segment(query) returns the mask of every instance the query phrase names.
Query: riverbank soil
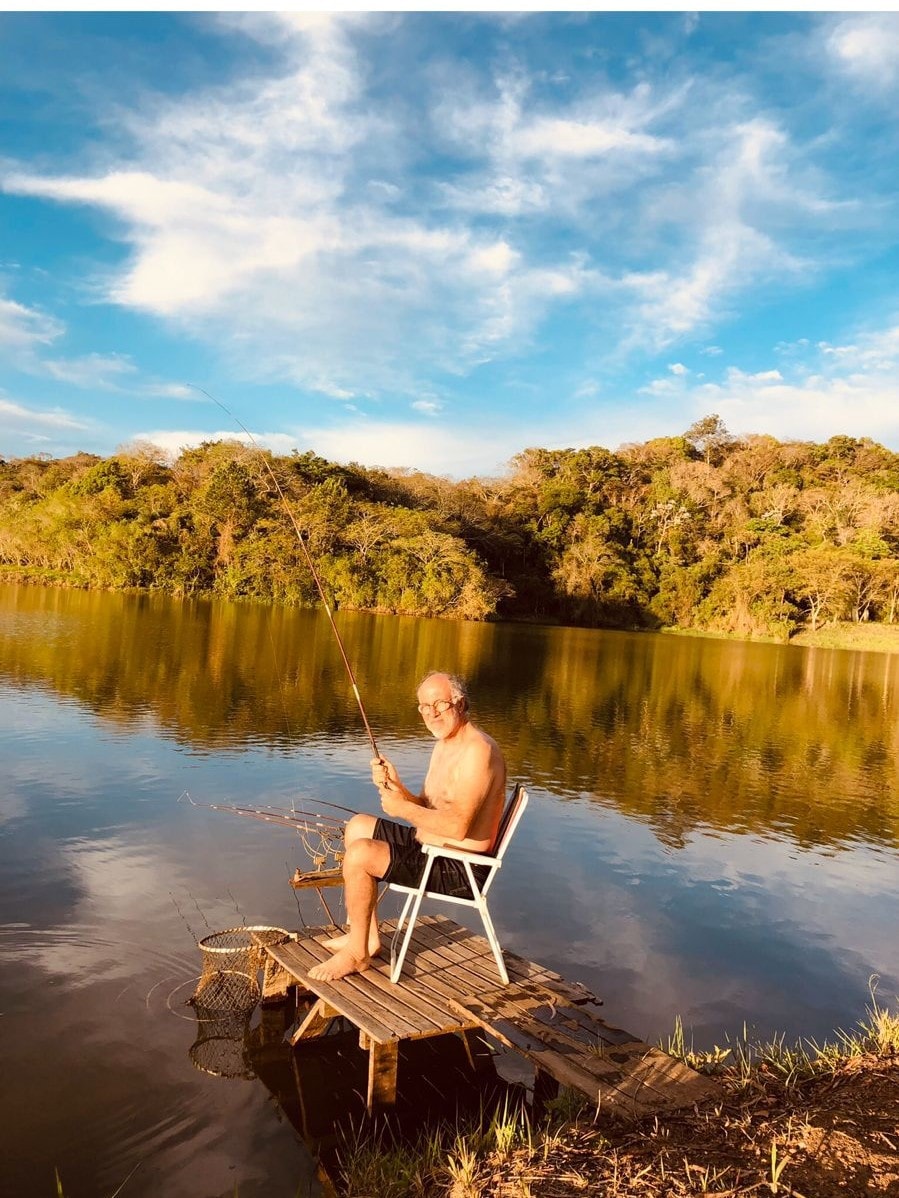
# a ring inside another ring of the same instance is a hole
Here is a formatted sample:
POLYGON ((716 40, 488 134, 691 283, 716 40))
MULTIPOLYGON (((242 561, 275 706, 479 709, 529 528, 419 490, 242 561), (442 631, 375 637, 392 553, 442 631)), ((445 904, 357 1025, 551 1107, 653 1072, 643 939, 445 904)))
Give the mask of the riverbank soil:
POLYGON ((519 1153, 499 1165, 492 1179, 485 1175, 480 1193, 502 1198, 572 1198, 581 1194, 610 1198, 667 1198, 703 1194, 724 1196, 775 1195, 791 1198, 899 1198, 899 1056, 855 1058, 840 1065, 833 1073, 790 1085, 758 1069, 748 1083, 723 1078, 722 1099, 711 1106, 626 1127, 600 1117, 588 1125, 581 1121, 547 1140, 537 1153, 519 1153))

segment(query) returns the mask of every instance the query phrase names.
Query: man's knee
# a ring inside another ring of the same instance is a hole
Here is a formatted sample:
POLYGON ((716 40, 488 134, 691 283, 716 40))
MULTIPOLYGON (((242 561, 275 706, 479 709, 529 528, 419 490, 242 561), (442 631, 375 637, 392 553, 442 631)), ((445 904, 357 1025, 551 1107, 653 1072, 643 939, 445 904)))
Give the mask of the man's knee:
POLYGON ((351 844, 360 839, 370 839, 373 835, 377 819, 373 816, 368 814, 360 813, 355 815, 347 822, 345 830, 345 844, 348 850, 351 844))
POLYGON ((358 838, 347 845, 343 863, 343 874, 364 873, 379 879, 389 868, 390 858, 389 847, 386 843, 368 838, 358 838))

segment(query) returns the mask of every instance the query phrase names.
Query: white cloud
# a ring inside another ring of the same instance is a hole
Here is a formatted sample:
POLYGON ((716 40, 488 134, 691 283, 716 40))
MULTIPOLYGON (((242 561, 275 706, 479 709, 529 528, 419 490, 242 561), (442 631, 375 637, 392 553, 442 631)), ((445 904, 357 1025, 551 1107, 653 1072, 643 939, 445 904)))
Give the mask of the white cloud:
POLYGON ((184 384, 176 383, 147 383, 143 388, 146 394, 171 399, 197 401, 197 392, 192 388, 184 384))
POLYGON ((47 409, 35 409, 0 397, 0 427, 13 428, 17 431, 35 425, 42 428, 81 430, 91 427, 90 423, 76 418, 64 410, 58 407, 47 409))
POLYGON ((470 255, 469 261, 474 270, 496 275, 507 275, 520 259, 520 255, 515 251, 504 241, 497 241, 492 245, 483 247, 476 250, 470 255))
POLYGON ((759 118, 723 130, 722 147, 717 159, 685 186, 668 188, 655 202, 658 219, 666 208, 685 224, 695 224, 695 242, 682 267, 627 273, 621 279, 623 290, 632 294, 637 304, 631 318, 628 345, 662 348, 711 325, 724 314, 737 295, 754 284, 800 276, 810 268, 764 230, 766 212, 779 213, 779 220, 825 203, 798 186, 788 185, 789 145, 783 132, 759 118))
POLYGON ((271 450, 274 454, 289 455, 296 449, 303 451, 310 448, 293 435, 280 433, 254 432, 250 435, 236 429, 208 431, 163 429, 135 433, 131 440, 146 441, 156 445, 172 458, 176 458, 184 449, 195 448, 204 442, 227 441, 235 441, 271 450))
POLYGON ((688 368, 683 364, 679 362, 669 364, 668 369, 672 374, 679 376, 685 375, 689 373, 688 368))
POLYGON ((595 380, 589 379, 578 385, 574 392, 574 398, 579 399, 590 399, 595 397, 601 393, 601 385, 595 380))
POLYGON ((40 346, 49 345, 63 333, 64 327, 61 322, 44 313, 0 296, 0 348, 8 352, 31 352, 40 346))
MULTIPOLYGON (((789 248, 792 230, 836 211, 824 181, 809 168, 786 130, 764 115, 775 106, 750 95, 751 76, 688 75, 689 63, 658 73, 650 55, 630 86, 614 86, 602 69, 565 78, 528 70, 510 51, 460 64, 449 47, 408 65, 407 91, 386 87, 372 32, 403 25, 395 14, 220 14, 210 19, 234 38, 254 38, 251 67, 197 93, 155 96, 129 112, 117 107, 103 117, 116 139, 93 156, 91 168, 56 176, 7 167, 6 191, 100 209, 125 256, 86 284, 117 304, 162 319, 170 330, 214 347, 237 381, 292 381, 304 390, 371 409, 371 400, 389 397, 420 404, 437 372, 465 375, 488 361, 531 349, 543 322, 585 299, 583 320, 602 332, 599 356, 660 349, 711 331, 750 289, 807 277, 812 265, 789 248)), ((58 381, 112 387, 128 373, 109 356, 87 355, 43 367, 58 381)), ((30 347, 57 337, 61 326, 16 305, 0 315, 0 346, 6 322, 30 347)), ((871 53, 857 23, 832 26, 833 45, 851 62, 871 53)), ((133 393, 189 399, 170 384, 134 384, 133 393)))
POLYGON ((767 432, 781 439, 824 441, 836 434, 868 437, 888 445, 899 445, 899 324, 860 335, 844 345, 796 343, 790 365, 750 372, 730 367, 720 380, 694 384, 669 378, 657 379, 644 391, 659 398, 677 396, 697 417, 715 411, 734 433, 767 432))
POLYGON ((435 415, 441 411, 443 406, 439 401, 422 399, 413 402, 411 406, 414 410, 419 411, 427 415, 435 415))
POLYGON ((613 122, 568 120, 557 118, 541 117, 513 132, 509 139, 510 148, 514 154, 526 159, 561 157, 587 158, 608 154, 614 151, 643 154, 656 154, 670 148, 670 143, 663 139, 636 132, 613 122))
POLYGON ((92 353, 76 359, 45 359, 41 364, 41 371, 57 381, 69 383, 80 388, 118 389, 119 384, 123 377, 127 380, 137 372, 137 368, 127 356, 118 354, 106 355, 92 353))
POLYGON ((867 89, 892 90, 899 81, 899 15, 893 12, 859 14, 839 20, 830 31, 826 44, 837 65, 847 74, 867 89))
POLYGON ((436 422, 386 422, 377 424, 360 420, 347 425, 324 428, 304 428, 300 438, 304 445, 327 459, 344 463, 355 461, 386 468, 412 465, 432 473, 461 477, 502 473, 509 458, 516 448, 510 443, 508 427, 455 430, 436 422))

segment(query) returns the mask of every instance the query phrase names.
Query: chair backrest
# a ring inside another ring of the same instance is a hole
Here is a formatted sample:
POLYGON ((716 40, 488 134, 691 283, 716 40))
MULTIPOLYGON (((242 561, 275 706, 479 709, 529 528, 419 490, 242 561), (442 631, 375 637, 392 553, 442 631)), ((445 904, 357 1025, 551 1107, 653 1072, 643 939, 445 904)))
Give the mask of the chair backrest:
POLYGON ((516 783, 501 818, 491 855, 501 859, 514 833, 528 803, 528 794, 521 783, 516 783))

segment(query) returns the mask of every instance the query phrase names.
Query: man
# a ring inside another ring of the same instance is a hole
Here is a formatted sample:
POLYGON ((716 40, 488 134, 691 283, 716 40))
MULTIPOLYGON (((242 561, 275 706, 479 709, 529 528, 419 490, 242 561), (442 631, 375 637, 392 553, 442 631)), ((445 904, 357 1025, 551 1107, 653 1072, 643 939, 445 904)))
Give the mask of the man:
MULTIPOLYGON (((504 758, 494 740, 470 722, 468 696, 463 682, 455 676, 432 671, 418 687, 418 709, 436 742, 421 794, 414 794, 402 783, 393 764, 382 757, 372 761, 372 779, 378 789, 384 814, 407 822, 409 826, 359 813, 347 822, 343 871, 349 932, 328 942, 334 958, 310 969, 310 978, 331 981, 368 968, 381 949, 376 910, 378 882, 391 881, 414 886, 420 881, 427 859, 419 843, 439 843, 478 852, 488 852, 496 837, 504 804, 506 773, 504 758)), ((450 894, 470 895, 463 867, 459 862, 437 859, 429 879, 429 888, 450 894)), ((483 867, 474 867, 476 878, 483 867)))

